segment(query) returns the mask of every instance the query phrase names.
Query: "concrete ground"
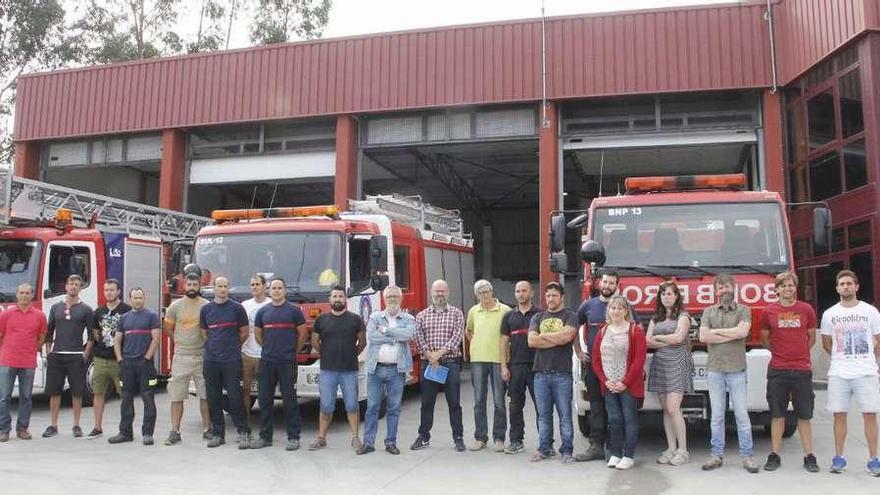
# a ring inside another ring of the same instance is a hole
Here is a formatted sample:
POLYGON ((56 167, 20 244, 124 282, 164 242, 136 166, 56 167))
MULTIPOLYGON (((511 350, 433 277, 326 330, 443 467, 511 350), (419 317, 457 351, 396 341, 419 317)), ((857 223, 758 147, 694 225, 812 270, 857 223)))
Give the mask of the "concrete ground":
MULTIPOLYGON (((399 432, 400 456, 393 457, 381 450, 366 456, 356 456, 349 446, 348 428, 339 414, 328 436, 329 447, 320 452, 309 452, 304 448, 315 437, 317 422, 316 403, 303 404, 303 450, 286 453, 280 406, 275 410, 275 446, 257 451, 237 451, 230 422, 227 437, 232 442, 217 449, 207 449, 201 439, 196 400, 186 401, 182 445, 167 448, 161 444, 169 429, 169 402, 165 392, 157 394, 158 418, 155 446, 145 447, 138 442, 110 446, 105 439, 115 433, 119 415, 119 399, 109 401, 104 424, 105 437, 95 440, 71 437, 72 415, 70 408, 63 408, 57 438, 39 438, 50 418, 46 399, 37 399, 30 427, 36 439, 26 442, 14 438, 0 446, 0 491, 3 495, 45 493, 113 494, 276 493, 306 490, 311 494, 435 493, 536 494, 598 493, 621 494, 697 493, 717 495, 728 493, 851 494, 880 493, 880 479, 865 474, 866 448, 860 417, 851 414, 847 451, 851 469, 843 476, 827 473, 833 450, 831 418, 824 410, 825 391, 817 391, 814 442, 822 473, 808 474, 801 467, 802 452, 796 436, 784 443, 782 469, 773 473, 747 474, 739 465, 734 431, 729 431, 727 464, 717 472, 701 472, 700 467, 708 452, 708 430, 694 427, 689 433, 691 463, 677 467, 660 466, 653 462, 666 445, 659 429, 643 429, 636 455, 637 467, 625 472, 609 469, 597 461, 564 466, 557 459, 531 464, 527 458, 537 444, 533 410, 527 405, 526 454, 506 455, 490 451, 457 453, 453 450, 445 400, 439 395, 431 447, 416 453, 407 449, 417 433, 420 403, 417 390, 406 391, 399 432)), ((462 392, 466 443, 470 443, 473 434, 472 387, 465 383, 462 392)), ((769 448, 769 437, 758 427, 754 431, 756 457, 762 465, 769 448)), ((86 408, 81 425, 87 434, 92 427, 92 409, 86 408)), ((575 450, 582 451, 589 443, 576 431, 575 450)), ((135 431, 139 431, 140 405, 138 401, 135 431)), ((384 420, 380 426, 378 446, 384 434, 384 420)))

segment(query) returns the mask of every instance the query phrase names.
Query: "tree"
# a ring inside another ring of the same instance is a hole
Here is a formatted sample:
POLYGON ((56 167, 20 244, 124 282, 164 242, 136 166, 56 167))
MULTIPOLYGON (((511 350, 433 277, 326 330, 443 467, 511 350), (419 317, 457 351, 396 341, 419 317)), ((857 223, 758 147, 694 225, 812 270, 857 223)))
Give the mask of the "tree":
POLYGON ((224 35, 222 22, 226 11, 227 4, 230 4, 230 24, 235 10, 236 4, 236 0, 202 0, 199 12, 199 19, 198 28, 194 40, 187 43, 187 51, 190 53, 219 50, 222 47, 228 47, 228 34, 224 35))
POLYGON ((250 39, 255 44, 268 44, 285 42, 297 39, 306 39, 320 37, 322 31, 328 22, 331 0, 258 0, 256 8, 250 28, 250 39))
POLYGON ((18 76, 25 72, 61 67, 78 58, 78 53, 66 33, 64 24, 65 12, 58 0, 0 0, 0 163, 7 163, 11 161, 12 143, 10 136, 10 117, 14 103, 15 84, 18 76))
POLYGON ((106 63, 155 57, 183 52, 184 43, 181 36, 176 32, 180 0, 90 0, 82 17, 74 25, 79 40, 85 47, 86 63, 106 63))

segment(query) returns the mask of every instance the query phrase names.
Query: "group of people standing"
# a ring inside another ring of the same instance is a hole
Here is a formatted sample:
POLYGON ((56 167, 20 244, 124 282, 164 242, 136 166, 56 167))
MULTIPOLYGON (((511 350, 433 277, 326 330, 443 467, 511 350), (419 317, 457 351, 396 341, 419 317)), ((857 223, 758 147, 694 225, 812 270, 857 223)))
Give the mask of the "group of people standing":
MULTIPOLYGON (((691 355, 691 316, 685 311, 681 292, 673 280, 659 285, 655 309, 643 330, 626 299, 617 293, 618 275, 610 271, 601 275, 597 295, 583 302, 576 312, 564 308, 564 288, 555 281, 544 287, 544 309, 534 305, 532 284, 522 280, 515 285, 516 307, 510 308, 496 299, 490 282, 480 279, 473 288, 477 303, 466 314, 449 303, 449 285, 441 279, 431 284, 431 305, 414 316, 402 309, 402 289, 391 285, 382 292, 386 308, 364 319, 346 309, 347 293, 342 286, 329 291, 330 311, 315 318, 310 338, 313 351, 320 352, 320 410, 318 434, 308 450, 324 449, 337 398, 341 394, 351 432, 351 447, 360 455, 374 452, 381 404, 387 405, 386 453, 398 455, 397 434, 404 385, 414 366, 410 343, 420 352, 421 409, 418 436, 409 448, 420 451, 430 445, 437 393, 445 392, 455 451, 465 451, 460 394, 463 348, 468 350, 474 395, 474 452, 493 446, 495 451, 516 454, 524 451, 526 397, 530 395, 537 415, 538 447, 529 460, 539 462, 559 454, 564 464, 603 459, 611 469, 633 468, 638 441, 639 411, 647 391, 658 395, 668 447, 656 462, 674 466, 690 462, 681 400, 693 389, 694 364, 691 355), (590 447, 574 456, 572 413, 573 354, 579 359, 590 403, 590 447), (367 407, 363 439, 359 433, 358 374, 362 358, 367 374, 367 407), (425 372, 445 366, 445 380, 427 379, 425 372), (493 394, 493 425, 489 438, 488 390, 493 394), (559 423, 560 447, 554 447, 554 409, 559 423), (645 364, 649 348, 654 350, 646 379, 645 364)), ((140 287, 129 290, 129 305, 120 300, 120 282, 110 279, 103 285, 106 304, 94 311, 79 299, 83 279, 74 274, 67 279, 65 299, 50 308, 48 320, 31 303, 34 291, 27 283, 18 287, 17 304, 0 314, 0 442, 8 441, 11 429, 9 405, 14 380, 18 379, 20 400, 15 434, 27 441, 36 353, 42 344, 47 357, 46 391, 50 398, 51 422, 42 436, 57 436, 61 392, 66 379, 73 395, 73 436, 84 436, 80 424, 85 363, 92 354, 95 426, 87 438, 101 437, 105 397, 111 387, 122 395, 119 433, 109 438, 111 444, 133 441, 134 396, 143 398, 142 442, 154 444, 156 371, 153 361, 162 331, 174 338, 174 352, 168 392, 171 403, 171 429, 165 445, 181 443, 180 425, 191 382, 199 398, 204 440, 210 449, 225 444, 224 408, 229 411, 238 434, 239 449, 270 447, 273 440, 273 407, 277 389, 282 397, 288 450, 300 449, 301 422, 296 394, 297 358, 310 336, 302 309, 288 301, 284 279, 254 275, 249 282, 253 297, 241 304, 229 298, 229 280, 216 276, 212 302, 200 297, 200 275, 191 272, 185 279, 185 296, 170 305, 163 320, 146 306, 146 293, 140 287), (260 407, 260 435, 252 439, 249 414, 254 381, 260 407)), ((845 471, 846 415, 854 398, 863 416, 869 455, 866 471, 878 477, 876 412, 880 409, 877 356, 880 351, 880 313, 871 305, 857 300, 858 277, 845 269, 836 276, 840 302, 824 313, 821 322, 822 346, 831 356, 828 385, 828 408, 834 415, 835 454, 830 467, 835 474, 845 471)), ((792 271, 776 276, 777 301, 764 308, 759 326, 763 343, 770 351, 766 396, 770 407, 772 443, 764 471, 781 467, 781 441, 790 402, 797 417, 806 471, 819 471, 810 436, 814 401, 810 351, 816 339, 817 317, 810 305, 797 300, 798 278, 792 271)), ((702 311, 697 338, 707 347, 707 379, 711 418, 710 456, 701 468, 710 471, 723 466, 727 399, 736 419, 741 465, 756 474, 747 401, 746 345, 752 330, 751 309, 736 301, 734 278, 720 273, 712 281, 717 303, 702 311)))

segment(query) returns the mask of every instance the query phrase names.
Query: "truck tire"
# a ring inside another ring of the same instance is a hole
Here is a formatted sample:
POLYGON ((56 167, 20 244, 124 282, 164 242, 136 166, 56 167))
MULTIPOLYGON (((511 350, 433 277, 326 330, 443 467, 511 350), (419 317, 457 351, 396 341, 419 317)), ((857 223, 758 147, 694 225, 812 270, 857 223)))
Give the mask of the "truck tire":
POLYGON ((785 419, 785 425, 783 433, 783 438, 788 438, 792 437, 797 429, 798 425, 798 419, 796 415, 792 412, 788 412, 785 419))
POLYGON ((587 414, 582 415, 578 414, 577 416, 578 426, 581 433, 584 437, 590 437, 590 428, 589 415, 587 414))

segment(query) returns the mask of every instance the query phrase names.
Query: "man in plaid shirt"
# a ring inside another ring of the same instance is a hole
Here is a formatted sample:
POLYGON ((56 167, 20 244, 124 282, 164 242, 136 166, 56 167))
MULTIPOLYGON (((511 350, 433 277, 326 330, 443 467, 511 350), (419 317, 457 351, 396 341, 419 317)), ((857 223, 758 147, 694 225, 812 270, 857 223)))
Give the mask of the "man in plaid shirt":
POLYGON ((465 320, 460 309, 448 304, 449 287, 445 280, 435 280, 432 285, 432 305, 419 313, 416 317, 415 339, 422 356, 421 370, 426 370, 427 366, 445 366, 449 369, 445 385, 424 378, 424 371, 420 381, 421 395, 421 412, 418 438, 411 444, 411 450, 419 450, 430 446, 430 431, 432 427, 436 396, 443 388, 449 409, 455 450, 459 452, 465 451, 463 436, 462 411, 460 404, 461 345, 465 320))

